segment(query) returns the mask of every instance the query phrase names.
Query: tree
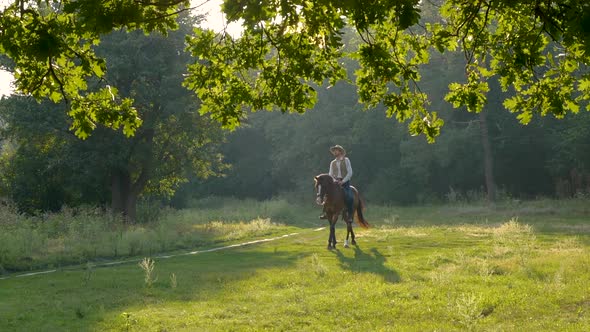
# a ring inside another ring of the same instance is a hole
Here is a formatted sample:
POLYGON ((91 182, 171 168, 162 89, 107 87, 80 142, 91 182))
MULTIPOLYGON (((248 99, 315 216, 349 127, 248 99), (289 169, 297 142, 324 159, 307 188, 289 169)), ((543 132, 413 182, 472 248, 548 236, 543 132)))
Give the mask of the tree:
MULTIPOLYGON (((481 112, 486 101, 489 79, 497 76, 507 94, 502 104, 525 124, 536 114, 552 114, 558 118, 586 107, 590 96, 590 81, 587 67, 590 57, 590 4, 583 0, 542 1, 538 0, 439 0, 305 1, 301 0, 259 1, 224 0, 223 9, 229 21, 242 22, 243 32, 239 38, 199 29, 189 39, 191 51, 196 60, 191 66, 184 84, 203 100, 201 110, 231 129, 240 124, 248 111, 278 108, 284 112, 304 112, 316 103, 318 87, 327 82, 332 84, 347 77, 340 60, 344 57, 355 59, 360 65, 355 76, 359 99, 368 109, 383 103, 387 114, 402 122, 408 121, 411 134, 424 134, 431 141, 438 135, 443 124, 436 111, 429 108, 430 99, 418 86, 424 65, 430 60, 429 49, 441 52, 458 49, 464 52, 467 62, 464 80, 450 84, 446 99, 456 107, 463 107, 472 112, 481 112), (361 40, 352 51, 343 51, 344 26, 351 26, 361 40), (433 17, 432 13, 439 13, 441 18, 433 17)), ((174 14, 187 8, 188 1, 152 1, 120 0, 101 2, 66 0, 62 1, 16 0, 3 10, 0 20, 0 53, 12 59, 18 91, 40 97, 49 97, 55 101, 68 100, 72 126, 80 137, 87 137, 98 122, 116 128, 123 127, 126 134, 131 135, 141 123, 131 99, 117 100, 115 88, 103 86, 99 91, 86 93, 87 86, 84 79, 89 76, 104 77, 105 62, 93 52, 92 45, 100 42, 100 37, 111 30, 123 28, 165 32, 175 27, 174 14)))
POLYGON ((73 120, 70 125, 79 137, 86 138, 99 123, 115 129, 123 128, 126 135, 131 136, 141 124, 141 120, 132 104, 132 99, 118 97, 117 89, 108 85, 103 81, 99 90, 88 92, 87 77, 104 78, 106 67, 105 60, 95 54, 94 47, 100 43, 100 38, 114 30, 125 29, 129 30, 142 29, 146 32, 158 31, 164 34, 178 26, 175 20, 176 14, 187 8, 189 0, 153 1, 118 0, 105 2, 101 1, 14 0, 2 9, 0 17, 0 53, 10 59, 3 61, 3 67, 11 70, 15 76, 15 87, 20 93, 29 94, 39 99, 47 97, 56 102, 65 101, 68 105, 67 112, 73 120))
MULTIPOLYGON (((114 131, 104 127, 97 128, 92 136, 83 142, 67 131, 68 119, 65 115, 34 121, 31 117, 38 116, 45 105, 28 106, 31 102, 31 98, 17 97, 9 98, 1 115, 7 122, 6 135, 21 149, 36 141, 46 142, 46 151, 54 151, 51 155, 56 157, 44 159, 47 165, 55 164, 64 166, 74 174, 88 174, 97 176, 98 186, 109 188, 112 209, 130 220, 135 220, 137 200, 141 195, 151 193, 169 197, 179 185, 192 175, 206 177, 217 174, 224 166, 218 147, 223 140, 223 133, 218 125, 197 114, 198 105, 193 95, 181 86, 183 72, 189 56, 183 52, 185 34, 191 29, 195 19, 188 17, 181 17, 180 30, 172 33, 167 37, 157 33, 146 36, 140 32, 119 31, 104 37, 103 42, 96 52, 108 60, 108 73, 104 78, 118 86, 121 95, 134 98, 137 112, 143 118, 143 124, 131 138, 126 137, 123 130, 114 131), (27 108, 10 105, 11 100, 23 100, 27 108)), ((81 182, 93 183, 94 179, 86 178, 81 182)), ((44 156, 39 153, 33 155, 44 156)))
POLYGON ((434 3, 416 0, 336 1, 301 1, 297 0, 248 2, 225 0, 223 9, 230 21, 243 20, 244 33, 237 40, 226 34, 218 36, 211 31, 199 31, 189 40, 197 61, 190 66, 185 85, 195 91, 203 101, 203 112, 208 112, 228 128, 238 125, 248 109, 270 109, 277 107, 286 112, 303 112, 316 102, 318 88, 327 80, 332 84, 346 75, 339 60, 343 57, 355 58, 361 66, 356 73, 359 100, 369 107, 384 103, 388 115, 394 116, 400 121, 410 120, 409 129, 412 134, 425 134, 431 142, 444 122, 433 111, 428 110, 429 98, 419 87, 423 67, 430 59, 428 50, 433 48, 441 52, 457 49, 463 50, 466 59, 465 82, 450 83, 446 99, 456 107, 464 107, 471 112, 481 112, 489 89, 487 80, 496 76, 507 94, 503 105, 526 125, 535 113, 561 118, 568 112, 576 113, 590 100, 590 82, 587 67, 590 61, 590 4, 581 0, 544 1, 532 0, 505 0, 485 1, 446 0, 434 3), (353 27, 363 42, 352 52, 342 52, 344 25, 353 27), (443 21, 420 22, 420 10, 431 11, 437 4, 443 21))
POLYGON ((184 44, 184 36, 192 27, 194 20, 186 18, 181 24, 181 30, 172 33, 167 37, 156 34, 146 38, 139 32, 113 34, 112 39, 105 40, 101 50, 107 58, 111 58, 112 72, 107 78, 120 88, 121 94, 134 97, 137 109, 143 120, 143 124, 132 138, 128 139, 114 132, 104 132, 107 138, 103 144, 117 140, 119 148, 109 160, 114 161, 111 165, 112 208, 134 218, 134 209, 139 194, 146 190, 170 196, 176 187, 188 177, 187 171, 193 171, 201 177, 213 175, 223 166, 218 150, 223 137, 219 127, 197 113, 198 106, 190 93, 181 87, 182 73, 188 60, 188 55, 183 52, 184 44))
POLYGON ((103 171, 100 166, 103 159, 99 155, 83 150, 90 144, 80 140, 69 132, 67 117, 62 105, 57 105, 48 101, 38 103, 30 97, 13 96, 0 100, 0 119, 5 124, 0 131, 0 137, 5 143, 1 151, 0 164, 0 196, 8 197, 17 204, 19 210, 28 213, 35 213, 41 211, 58 211, 65 204, 72 206, 83 204, 101 204, 105 202, 109 194, 103 171))

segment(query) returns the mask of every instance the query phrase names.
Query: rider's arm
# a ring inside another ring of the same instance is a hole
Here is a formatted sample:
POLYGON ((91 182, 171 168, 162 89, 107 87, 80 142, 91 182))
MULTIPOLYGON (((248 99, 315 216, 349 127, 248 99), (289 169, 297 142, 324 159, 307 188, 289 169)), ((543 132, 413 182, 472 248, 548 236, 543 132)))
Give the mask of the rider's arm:
POLYGON ((347 170, 347 174, 345 178, 342 179, 342 183, 344 183, 350 180, 353 174, 353 173, 350 161, 348 158, 346 158, 344 159, 347 170))

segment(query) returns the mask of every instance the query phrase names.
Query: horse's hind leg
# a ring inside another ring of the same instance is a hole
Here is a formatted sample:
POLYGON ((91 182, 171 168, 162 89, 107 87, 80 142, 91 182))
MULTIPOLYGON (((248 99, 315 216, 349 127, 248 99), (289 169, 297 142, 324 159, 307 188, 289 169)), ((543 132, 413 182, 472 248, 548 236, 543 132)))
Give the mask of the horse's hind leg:
POLYGON ((349 247, 349 243, 348 240, 350 235, 352 239, 351 245, 356 245, 354 232, 352 227, 352 223, 351 222, 347 222, 347 235, 344 247, 349 247))
POLYGON ((331 223, 332 240, 332 248, 335 248, 337 243, 336 239, 335 230, 335 226, 336 222, 335 221, 332 225, 331 223))
POLYGON ((347 226, 347 228, 346 239, 344 243, 344 247, 347 248, 349 247, 350 228, 350 223, 346 222, 347 226))
MULTIPOLYGON (((355 211, 358 209, 360 203, 358 191, 357 192, 355 188, 355 196, 354 207, 353 211, 355 211)), ((356 246, 357 244, 355 240, 355 235, 352 226, 352 222, 350 223, 348 225, 352 239, 351 244, 356 246)), ((358 216, 357 214, 357 221, 359 221, 358 216)), ((352 220, 352 218, 351 217, 351 222, 352 220)), ((353 213, 354 216, 354 212, 353 213)))
MULTIPOLYGON (((349 238, 350 232, 348 227, 347 226, 347 231, 346 238, 344 242, 344 247, 347 248, 349 247, 349 238)), ((348 226, 347 217, 347 213, 345 208, 344 211, 342 213, 342 217, 343 221, 345 221, 348 226)))

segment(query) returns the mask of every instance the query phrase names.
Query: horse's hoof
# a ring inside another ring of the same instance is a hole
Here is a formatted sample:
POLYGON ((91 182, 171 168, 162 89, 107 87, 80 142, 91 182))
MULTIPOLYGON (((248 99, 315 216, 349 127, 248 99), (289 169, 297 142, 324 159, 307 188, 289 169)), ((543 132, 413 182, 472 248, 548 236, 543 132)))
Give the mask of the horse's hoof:
POLYGON ((327 248, 327 250, 331 250, 335 248, 330 245, 328 245, 327 248))
POLYGON ((356 246, 357 245, 356 241, 353 240, 351 243, 351 244, 356 246))
POLYGON ((348 244, 344 244, 344 248, 349 248, 349 245, 348 244))

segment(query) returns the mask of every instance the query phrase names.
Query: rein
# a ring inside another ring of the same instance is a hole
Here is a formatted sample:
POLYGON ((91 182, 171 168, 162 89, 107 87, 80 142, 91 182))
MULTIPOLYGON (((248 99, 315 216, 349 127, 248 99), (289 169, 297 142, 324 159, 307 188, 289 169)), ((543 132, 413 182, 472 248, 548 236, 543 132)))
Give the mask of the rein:
POLYGON ((316 187, 317 191, 316 196, 316 203, 319 205, 323 205, 325 204, 326 196, 328 196, 330 190, 328 189, 333 189, 333 187, 334 183, 327 183, 327 181, 319 181, 319 179, 316 179, 317 183, 316 187))

